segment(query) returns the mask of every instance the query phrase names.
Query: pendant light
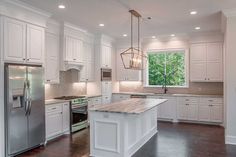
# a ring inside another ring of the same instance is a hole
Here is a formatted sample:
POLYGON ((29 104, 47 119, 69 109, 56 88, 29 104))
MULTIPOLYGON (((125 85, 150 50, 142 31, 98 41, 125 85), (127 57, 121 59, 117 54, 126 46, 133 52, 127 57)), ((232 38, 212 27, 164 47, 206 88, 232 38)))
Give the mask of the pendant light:
POLYGON ((131 18, 131 47, 120 54, 121 56, 122 62, 124 66, 125 69, 142 70, 143 68, 143 62, 146 57, 143 53, 143 52, 140 48, 140 20, 141 16, 138 12, 134 10, 130 10, 131 18), (136 17, 138 20, 138 47, 136 48, 134 48, 133 43, 133 17, 136 17))

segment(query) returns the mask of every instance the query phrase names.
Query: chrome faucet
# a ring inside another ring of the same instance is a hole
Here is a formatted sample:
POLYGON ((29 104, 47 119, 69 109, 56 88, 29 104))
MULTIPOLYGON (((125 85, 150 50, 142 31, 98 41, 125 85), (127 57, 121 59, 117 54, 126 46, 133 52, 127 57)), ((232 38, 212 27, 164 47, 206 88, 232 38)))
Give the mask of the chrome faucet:
POLYGON ((162 87, 163 90, 164 88, 164 94, 166 94, 168 90, 166 83, 167 85, 167 77, 165 73, 164 75, 164 81, 162 87))

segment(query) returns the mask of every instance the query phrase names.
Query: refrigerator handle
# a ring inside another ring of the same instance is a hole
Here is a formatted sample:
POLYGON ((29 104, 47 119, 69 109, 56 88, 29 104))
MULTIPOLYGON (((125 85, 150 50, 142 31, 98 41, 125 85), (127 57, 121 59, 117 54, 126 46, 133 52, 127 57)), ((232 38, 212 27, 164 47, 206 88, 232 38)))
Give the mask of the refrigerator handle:
POLYGON ((25 115, 27 115, 28 111, 28 106, 27 93, 27 88, 26 90, 27 86, 26 88, 27 84, 26 79, 24 82, 23 94, 25 94, 23 96, 25 108, 25 115))
POLYGON ((30 83, 28 79, 28 89, 27 87, 28 93, 28 105, 29 103, 28 110, 28 115, 32 114, 31 113, 32 103, 30 91, 30 83))

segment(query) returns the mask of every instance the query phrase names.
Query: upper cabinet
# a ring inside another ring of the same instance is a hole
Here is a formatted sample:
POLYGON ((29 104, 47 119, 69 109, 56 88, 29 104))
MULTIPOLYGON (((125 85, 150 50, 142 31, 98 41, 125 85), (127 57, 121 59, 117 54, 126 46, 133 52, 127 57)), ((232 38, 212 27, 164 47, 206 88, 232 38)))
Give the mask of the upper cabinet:
POLYGON ((141 70, 136 70, 126 69, 124 68, 122 60, 120 54, 121 53, 127 49, 118 49, 116 55, 117 64, 116 68, 118 69, 116 69, 117 75, 117 81, 141 81, 141 70))
POLYGON ((101 64, 102 68, 112 68, 112 62, 111 64, 112 56, 112 47, 106 45, 102 45, 101 48, 101 64))
POLYGON ((84 58, 83 51, 83 43, 81 39, 67 35, 64 37, 65 43, 64 41, 65 51, 65 61, 75 62, 82 63, 83 63, 84 58))
POLYGON ((190 54, 190 80, 193 82, 223 82, 223 52, 222 43, 202 43, 200 44, 193 44, 191 45, 190 54))
POLYGON ((45 58, 45 79, 46 83, 48 83, 52 84, 59 83, 59 41, 59 32, 55 32, 53 28, 53 30, 47 29, 46 33, 45 42, 46 57, 45 58))
POLYGON ((29 24, 13 19, 4 17, 4 41, 3 39, 4 47, 4 61, 7 62, 20 63, 41 64, 43 63, 44 55, 44 40, 45 32, 44 28, 37 26, 29 24))

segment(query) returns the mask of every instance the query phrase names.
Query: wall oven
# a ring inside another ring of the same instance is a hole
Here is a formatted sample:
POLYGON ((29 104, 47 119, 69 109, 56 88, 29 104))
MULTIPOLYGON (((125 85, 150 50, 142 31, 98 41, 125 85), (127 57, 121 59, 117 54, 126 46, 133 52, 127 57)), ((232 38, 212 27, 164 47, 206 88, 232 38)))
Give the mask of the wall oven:
POLYGON ((112 69, 108 69, 102 68, 101 71, 101 81, 111 81, 112 79, 112 69))

